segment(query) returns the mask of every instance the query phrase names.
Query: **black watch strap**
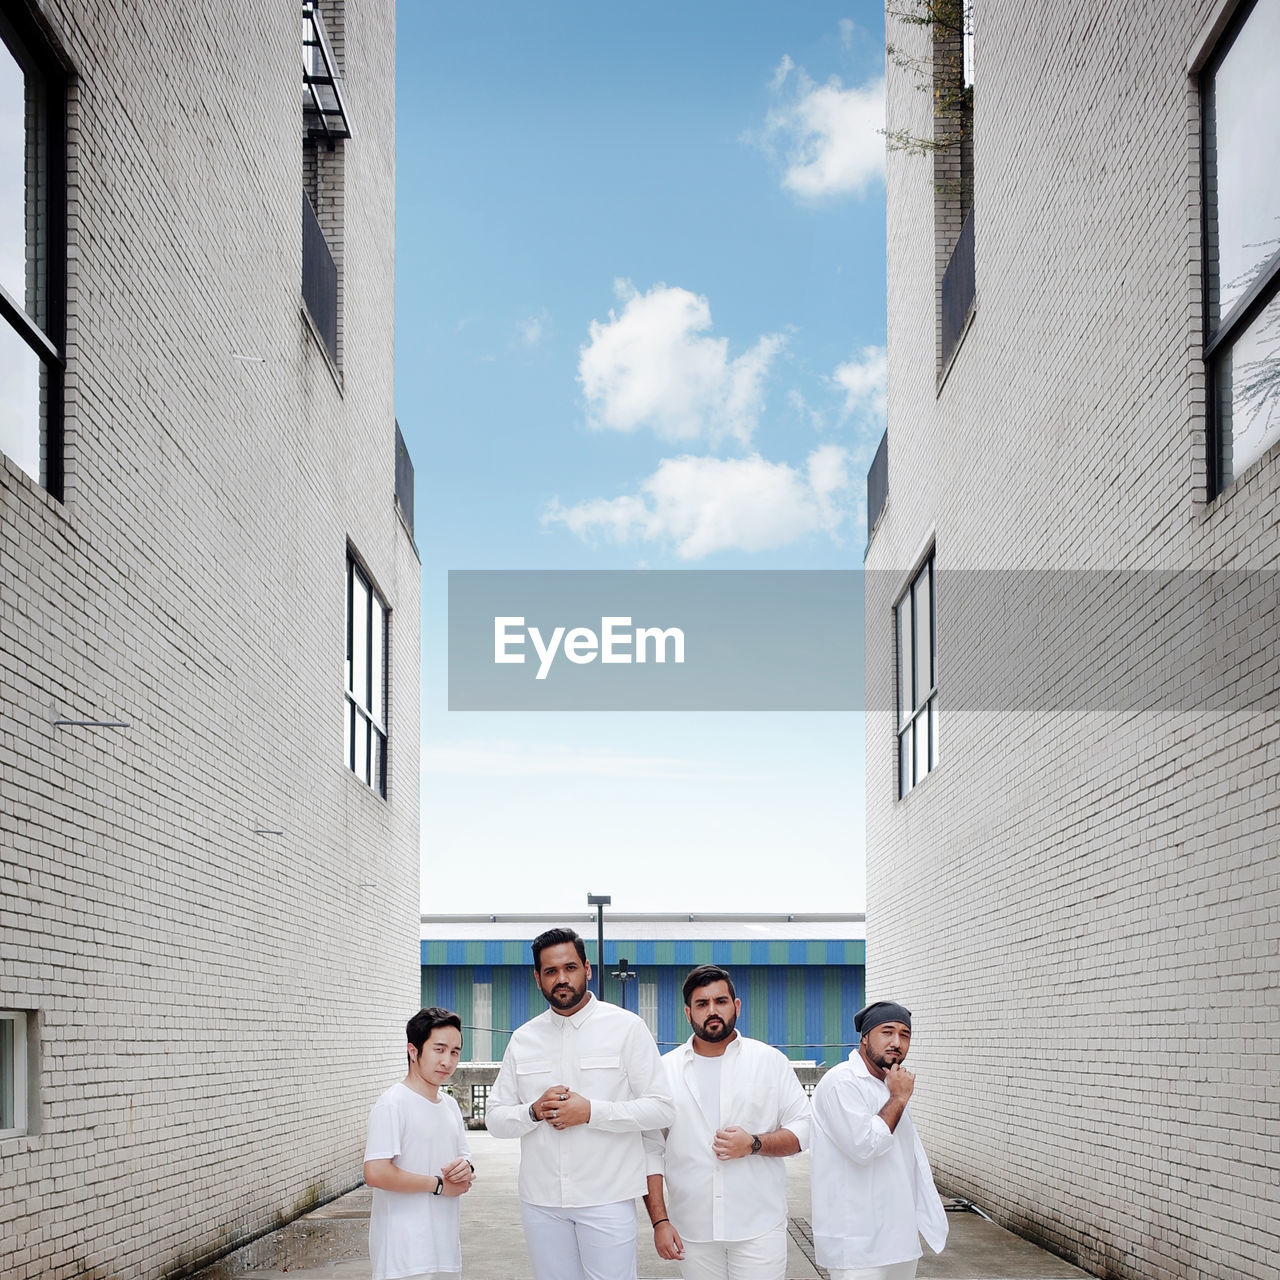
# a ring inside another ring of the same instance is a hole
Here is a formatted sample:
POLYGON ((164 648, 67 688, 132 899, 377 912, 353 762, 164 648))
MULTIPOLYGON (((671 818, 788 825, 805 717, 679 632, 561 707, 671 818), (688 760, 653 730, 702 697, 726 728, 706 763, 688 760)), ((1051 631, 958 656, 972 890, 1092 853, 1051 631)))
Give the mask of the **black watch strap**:
POLYGON ((759 1135, 752 1135, 752 1143, 750 1151, 752 1155, 760 1152, 762 1148, 762 1141, 759 1135))

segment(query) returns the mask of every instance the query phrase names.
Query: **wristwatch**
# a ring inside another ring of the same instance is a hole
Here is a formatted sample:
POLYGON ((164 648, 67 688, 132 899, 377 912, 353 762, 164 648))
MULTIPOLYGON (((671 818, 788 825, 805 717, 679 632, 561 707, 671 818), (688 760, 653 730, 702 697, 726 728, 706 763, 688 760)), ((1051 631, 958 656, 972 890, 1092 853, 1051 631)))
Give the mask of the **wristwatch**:
POLYGON ((762 1141, 759 1135, 752 1135, 752 1144, 750 1150, 750 1154, 756 1154, 760 1152, 762 1148, 762 1141))
POLYGON ((434 1196, 438 1196, 442 1195, 444 1184, 443 1178, 437 1175, 437 1186, 431 1194, 434 1196))
POLYGON ((540 1117, 535 1112, 534 1108, 536 1104, 535 1103, 531 1103, 528 1109, 528 1113, 531 1119, 535 1122, 540 1122, 540 1117))

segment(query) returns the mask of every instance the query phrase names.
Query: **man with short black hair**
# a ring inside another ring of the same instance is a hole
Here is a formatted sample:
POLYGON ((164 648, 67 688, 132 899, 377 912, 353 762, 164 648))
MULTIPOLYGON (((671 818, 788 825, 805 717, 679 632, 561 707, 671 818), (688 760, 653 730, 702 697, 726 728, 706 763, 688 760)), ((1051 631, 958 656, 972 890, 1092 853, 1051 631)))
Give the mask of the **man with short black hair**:
POLYGON ((373 1191, 369 1233, 372 1280, 425 1276, 454 1276, 461 1272, 459 1197, 469 1192, 474 1175, 469 1144, 458 1104, 440 1089, 457 1068, 462 1045, 461 1022, 456 1013, 432 1006, 418 1011, 406 1025, 407 1075, 382 1094, 370 1113, 364 1168, 365 1182, 373 1191))
POLYGON ((858 1051, 823 1077, 814 1091, 811 1177, 814 1239, 817 1262, 830 1270, 831 1280, 913 1280, 921 1253, 921 1235, 936 1254, 943 1250, 948 1230, 946 1216, 908 1106, 916 1078, 902 1066, 911 1042, 911 1012, 894 1001, 877 1001, 856 1013, 853 1026, 860 1039, 858 1051))
POLYGON ((525 1234, 535 1280, 636 1280, 636 1200, 646 1189, 643 1131, 669 1125, 673 1107, 662 1083, 661 1062, 652 1036, 637 1015, 594 998, 588 989, 591 970, 581 937, 571 929, 552 929, 532 941, 535 979, 550 1008, 513 1032, 485 1110, 487 1129, 496 1137, 521 1138, 519 1185, 525 1234))
POLYGON ((645 1197, 659 1257, 680 1261, 683 1280, 784 1280, 787 1254, 786 1175, 781 1158, 801 1151, 809 1141, 809 1104, 791 1063, 776 1049, 742 1035, 735 1028, 741 1005, 728 970, 707 964, 692 970, 683 986, 685 1012, 693 1033, 687 1042, 661 1058, 676 1116, 664 1131, 644 1135, 648 1159, 648 1191, 645 1197))

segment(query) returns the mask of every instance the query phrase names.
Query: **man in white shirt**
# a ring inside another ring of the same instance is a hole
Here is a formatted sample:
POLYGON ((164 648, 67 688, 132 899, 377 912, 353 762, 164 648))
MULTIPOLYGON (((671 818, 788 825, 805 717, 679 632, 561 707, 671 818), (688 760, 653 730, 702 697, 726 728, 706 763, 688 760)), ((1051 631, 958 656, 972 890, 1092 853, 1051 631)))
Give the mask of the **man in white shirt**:
POLYGON ((715 965, 695 967, 682 987, 686 1016, 694 1032, 688 1041, 662 1058, 676 1114, 667 1130, 644 1135, 649 1159, 645 1202, 654 1230, 655 1247, 660 1257, 680 1261, 683 1280, 784 1280, 787 1255, 787 1209, 785 1169, 780 1158, 795 1154, 809 1144, 810 1107, 791 1063, 778 1050, 739 1034, 735 1026, 741 1008, 729 972, 715 965))
POLYGON ((856 1054, 824 1075, 814 1091, 811 1176, 814 1239, 817 1262, 830 1270, 831 1280, 913 1280, 921 1253, 921 1235, 936 1254, 944 1248, 948 1226, 927 1159, 908 1108, 916 1077, 902 1066, 911 1041, 911 1013, 896 1002, 879 1001, 857 1012, 853 1025, 861 1040, 856 1054))
POLYGON ((590 972, 582 939, 572 929, 552 929, 532 941, 535 977, 550 1009, 514 1031, 486 1107, 486 1127, 495 1137, 521 1138, 519 1186, 525 1235, 535 1280, 636 1280, 636 1200, 646 1189, 643 1131, 669 1125, 673 1112, 656 1046, 645 1024, 632 1013, 595 999, 588 990, 590 972))
POLYGON ((455 1012, 433 1007, 418 1011, 405 1027, 408 1069, 405 1079, 382 1094, 370 1114, 364 1168, 365 1183, 373 1189, 369 1236, 372 1280, 400 1280, 405 1277, 455 1277, 462 1271, 458 1198, 470 1189, 473 1176, 468 1139, 457 1102, 440 1090, 458 1065, 462 1042, 461 1021, 455 1012))

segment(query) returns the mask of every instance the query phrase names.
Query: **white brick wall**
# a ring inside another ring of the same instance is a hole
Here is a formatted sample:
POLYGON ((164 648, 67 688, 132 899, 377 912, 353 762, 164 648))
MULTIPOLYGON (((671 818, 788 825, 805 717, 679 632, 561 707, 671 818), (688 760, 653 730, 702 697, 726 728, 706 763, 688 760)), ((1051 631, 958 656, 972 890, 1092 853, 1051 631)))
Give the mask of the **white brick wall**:
MULTIPOLYGON (((867 558, 868 997, 899 997, 916 1013, 917 1117, 941 1183, 1097 1274, 1129 1280, 1273 1276, 1280 1232, 1274 1210, 1280 1176, 1280 1121, 1273 1082, 1280 1045, 1280 885, 1275 862, 1280 821, 1280 722, 1273 693, 1260 707, 1177 706, 1177 679, 1155 667, 1148 711, 1106 693, 1080 709, 998 706, 965 695, 1001 662, 957 569, 1280 569, 1280 449, 1218 500, 1206 504, 1196 87, 1185 71, 1211 0, 1094 0, 1062 8, 976 0, 975 180, 977 301, 975 318, 940 394, 934 378, 934 201, 932 165, 900 154, 889 156, 889 501, 867 558), (918 556, 935 535, 939 571, 940 767, 904 801, 895 801, 892 604, 918 556)), ((1275 654, 1280 625, 1274 578, 1259 578, 1252 660, 1275 654)), ((928 130, 930 102, 890 70, 889 126, 928 130)), ((1038 673, 1070 683, 1097 655, 1077 649, 1080 669, 1038 673)), ((1153 630, 1172 656, 1178 638, 1153 630)))
POLYGON ((193 1265, 359 1180, 366 1109, 401 1065, 403 1022, 418 1004, 419 563, 393 509, 394 6, 391 0, 348 6, 343 57, 356 137, 345 145, 343 364, 339 389, 301 313, 301 21, 295 8, 251 0, 231 19, 185 0, 41 0, 40 11, 71 63, 66 504, 55 503, 7 460, 0 460, 0 1006, 39 1011, 38 1132, 0 1141, 0 1274, 8 1280, 162 1276, 193 1265), (391 608, 389 797, 382 801, 343 768, 341 750, 347 540, 359 551, 391 608), (131 720, 128 730, 52 729, 49 712, 131 720), (282 826, 284 836, 253 836, 252 825, 282 826))

